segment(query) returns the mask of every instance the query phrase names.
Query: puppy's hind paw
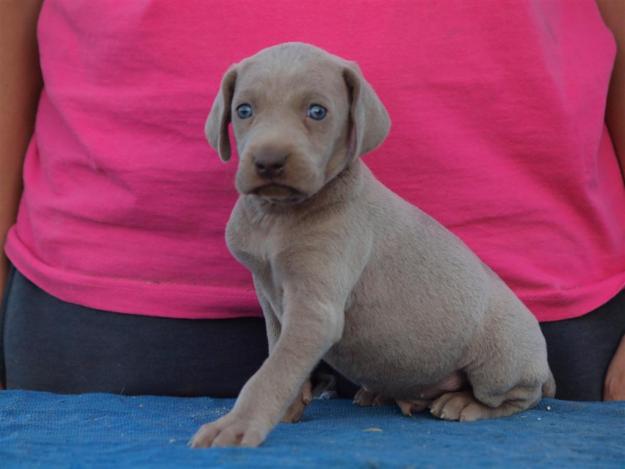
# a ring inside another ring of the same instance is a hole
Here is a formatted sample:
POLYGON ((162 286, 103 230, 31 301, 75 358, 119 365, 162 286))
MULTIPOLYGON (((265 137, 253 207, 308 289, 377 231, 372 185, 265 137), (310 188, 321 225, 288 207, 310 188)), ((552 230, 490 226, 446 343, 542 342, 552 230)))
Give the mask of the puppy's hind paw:
MULTIPOLYGON (((461 391, 459 392, 452 392, 443 394, 432 403, 430 407, 431 414, 444 420, 451 420, 453 421, 466 420, 462 418, 464 410, 469 410, 470 406, 483 406, 477 402, 470 391, 461 391)), ((475 411, 470 411, 471 416, 475 416, 475 411)), ((476 420, 480 417, 471 419, 472 420, 476 420)))
POLYGON ((359 406, 382 406, 391 404, 393 402, 392 399, 386 397, 380 394, 372 392, 363 387, 361 387, 355 395, 353 399, 353 403, 359 406))
POLYGON ((284 423, 293 423, 298 422, 301 418, 307 405, 312 401, 312 386, 310 380, 307 380, 302 387, 298 395, 289 407, 281 421, 284 423))
POLYGON ((470 391, 462 391, 460 392, 452 392, 444 394, 434 401, 430 408, 431 413, 435 416, 445 420, 465 421, 464 422, 508 416, 526 409, 530 406, 530 401, 512 400, 503 401, 498 407, 490 407, 478 401, 470 391))
POLYGON ((411 401, 403 400, 396 400, 395 402, 399 407, 402 413, 407 416, 412 416, 413 413, 418 413, 424 411, 428 407, 431 402, 430 400, 409 400, 411 401))

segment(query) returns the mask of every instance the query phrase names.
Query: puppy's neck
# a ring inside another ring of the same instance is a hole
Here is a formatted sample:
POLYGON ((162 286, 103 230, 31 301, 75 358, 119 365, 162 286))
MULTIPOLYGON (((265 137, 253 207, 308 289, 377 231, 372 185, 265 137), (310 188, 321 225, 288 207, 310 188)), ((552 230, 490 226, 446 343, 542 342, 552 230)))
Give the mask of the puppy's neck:
POLYGON ((362 189, 364 177, 368 170, 358 157, 342 171, 330 180, 316 193, 301 202, 290 204, 282 204, 272 203, 258 196, 251 194, 241 196, 247 212, 255 218, 264 219, 268 216, 291 216, 301 213, 322 210, 334 205, 346 203, 356 197, 362 189))

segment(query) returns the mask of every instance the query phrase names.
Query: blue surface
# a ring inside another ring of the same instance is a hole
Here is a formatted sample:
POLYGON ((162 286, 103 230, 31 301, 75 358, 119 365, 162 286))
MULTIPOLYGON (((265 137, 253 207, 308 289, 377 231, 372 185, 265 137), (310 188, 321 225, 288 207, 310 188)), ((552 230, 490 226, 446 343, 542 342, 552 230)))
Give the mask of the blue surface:
POLYGON ((203 398, 127 397, 105 394, 70 396, 18 391, 0 392, 0 467, 182 467, 303 467, 413 467, 480 466, 625 467, 625 403, 586 403, 545 400, 535 409, 509 418, 471 423, 442 422, 424 413, 411 418, 402 416, 395 407, 359 408, 344 400, 314 401, 306 411, 304 421, 297 424, 279 424, 261 448, 191 450, 185 444, 199 426, 226 413, 234 401, 203 398))

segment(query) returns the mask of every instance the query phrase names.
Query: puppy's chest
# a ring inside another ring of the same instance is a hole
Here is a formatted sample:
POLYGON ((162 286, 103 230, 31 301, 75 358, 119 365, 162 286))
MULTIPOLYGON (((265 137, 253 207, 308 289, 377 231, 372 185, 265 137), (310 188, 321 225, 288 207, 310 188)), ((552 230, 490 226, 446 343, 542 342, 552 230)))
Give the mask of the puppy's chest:
POLYGON ((283 291, 277 273, 278 269, 277 265, 279 253, 284 251, 290 244, 282 234, 281 230, 285 229, 280 223, 274 223, 269 219, 250 222, 249 218, 238 216, 235 211, 227 227, 226 234, 227 244, 233 256, 253 274, 256 290, 261 293, 271 304, 276 314, 280 314, 281 308, 283 291))
MULTIPOLYGON (((275 317, 280 321, 283 314, 283 310, 284 290, 277 274, 278 269, 268 251, 256 249, 245 249, 237 251, 235 257, 252 272, 254 279, 254 284, 256 292, 260 302, 266 301, 271 308, 275 317)), ((264 303, 262 308, 265 309, 264 303)))
POLYGON ((251 223, 246 218, 239 216, 235 212, 232 217, 227 226, 226 233, 226 239, 228 247, 234 257, 254 274, 258 275, 270 267, 271 259, 276 257, 276 252, 279 248, 279 241, 281 237, 278 228, 268 223, 251 223))

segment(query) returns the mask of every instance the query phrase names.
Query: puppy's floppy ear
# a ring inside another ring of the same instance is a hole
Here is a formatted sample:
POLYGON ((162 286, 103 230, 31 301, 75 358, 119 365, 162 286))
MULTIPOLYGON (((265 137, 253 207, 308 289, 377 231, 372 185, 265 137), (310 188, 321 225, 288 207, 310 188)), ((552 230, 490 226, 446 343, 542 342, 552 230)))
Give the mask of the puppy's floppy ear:
POLYGON ((237 76, 237 70, 236 65, 231 67, 225 74, 222 80, 219 92, 214 101, 205 125, 205 134, 209 143, 218 153, 221 160, 225 162, 229 160, 231 155, 231 148, 228 131, 228 125, 231 120, 231 104, 237 76))
POLYGON ((373 89, 364 78, 358 66, 354 63, 350 63, 343 69, 343 76, 350 93, 350 128, 348 159, 351 160, 372 150, 381 144, 388 134, 391 122, 388 114, 383 104, 373 89))

